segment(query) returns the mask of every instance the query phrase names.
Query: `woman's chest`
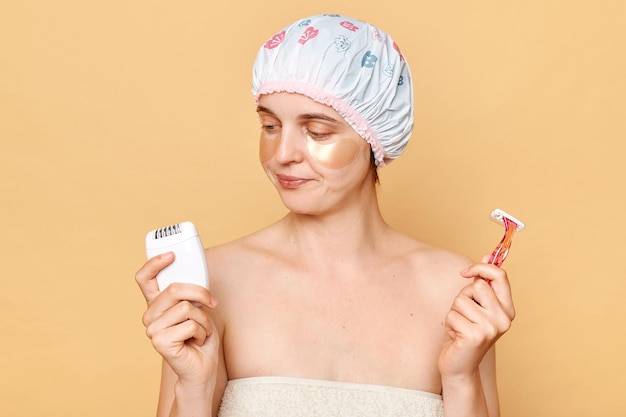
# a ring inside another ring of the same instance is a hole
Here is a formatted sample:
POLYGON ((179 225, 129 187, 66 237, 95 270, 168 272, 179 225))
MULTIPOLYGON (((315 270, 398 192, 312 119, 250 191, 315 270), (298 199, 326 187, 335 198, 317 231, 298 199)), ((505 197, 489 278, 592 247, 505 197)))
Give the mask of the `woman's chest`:
POLYGON ((440 388, 437 360, 445 334, 442 324, 445 315, 443 307, 437 306, 433 297, 423 293, 418 285, 407 284, 400 281, 367 285, 367 279, 358 283, 349 281, 300 285, 270 285, 251 291, 247 290, 238 302, 239 308, 231 311, 224 335, 225 355, 230 378, 269 375, 282 375, 381 384, 437 392, 440 388))

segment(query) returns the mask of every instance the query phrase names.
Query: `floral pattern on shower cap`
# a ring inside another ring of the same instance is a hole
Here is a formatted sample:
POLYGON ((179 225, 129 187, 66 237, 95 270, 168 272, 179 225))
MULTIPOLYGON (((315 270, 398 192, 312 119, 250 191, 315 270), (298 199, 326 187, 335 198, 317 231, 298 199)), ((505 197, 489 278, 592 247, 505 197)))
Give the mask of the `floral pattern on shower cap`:
POLYGON ((387 33, 368 23, 337 14, 312 16, 298 21, 272 35, 259 50, 253 69, 252 91, 258 101, 260 95, 278 92, 289 92, 303 94, 319 102, 333 107, 371 146, 377 166, 381 167, 401 155, 413 130, 413 92, 409 67, 398 46, 387 33))

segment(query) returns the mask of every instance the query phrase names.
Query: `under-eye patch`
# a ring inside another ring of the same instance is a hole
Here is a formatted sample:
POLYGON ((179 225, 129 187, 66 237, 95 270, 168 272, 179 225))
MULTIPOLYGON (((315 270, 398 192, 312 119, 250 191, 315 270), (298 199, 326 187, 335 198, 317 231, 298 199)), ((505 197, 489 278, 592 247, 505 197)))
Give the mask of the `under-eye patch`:
MULTIPOLYGON (((359 148, 356 138, 342 138, 332 141, 325 142, 317 141, 309 135, 306 135, 307 145, 308 152, 313 159, 320 164, 328 168, 337 169, 345 167, 352 163, 356 158, 358 154, 359 148)), ((281 138, 268 138, 261 133, 259 152, 260 161, 263 162, 270 160, 275 154, 281 142, 281 138)))

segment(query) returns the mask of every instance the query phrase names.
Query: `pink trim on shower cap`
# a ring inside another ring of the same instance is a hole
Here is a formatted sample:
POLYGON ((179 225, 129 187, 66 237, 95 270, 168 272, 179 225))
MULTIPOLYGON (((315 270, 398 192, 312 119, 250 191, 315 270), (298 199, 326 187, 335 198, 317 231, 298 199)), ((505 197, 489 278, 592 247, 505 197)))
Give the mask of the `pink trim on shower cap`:
POLYGON ((267 81, 258 88, 255 99, 258 105, 259 96, 266 94, 270 94, 279 92, 296 93, 304 95, 319 103, 327 105, 331 107, 341 115, 350 125, 370 146, 373 152, 376 166, 381 168, 385 166, 385 152, 381 143, 377 136, 365 119, 349 105, 345 102, 317 87, 307 83, 296 81, 267 81))
POLYGON ((377 167, 384 166, 402 154, 413 130, 413 92, 409 67, 396 44, 389 35, 369 23, 336 14, 325 14, 301 19, 282 29, 259 49, 252 71, 252 93, 256 98, 261 93, 287 91, 300 93, 335 109, 371 146, 377 167))

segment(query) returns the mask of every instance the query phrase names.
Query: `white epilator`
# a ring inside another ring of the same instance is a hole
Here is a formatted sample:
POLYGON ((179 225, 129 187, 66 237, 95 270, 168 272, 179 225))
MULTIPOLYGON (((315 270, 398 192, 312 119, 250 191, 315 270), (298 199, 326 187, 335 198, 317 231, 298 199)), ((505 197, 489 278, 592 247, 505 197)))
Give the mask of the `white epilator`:
POLYGON ((148 258, 167 252, 174 252, 176 259, 156 276, 159 290, 162 291, 173 282, 191 283, 209 288, 208 270, 203 247, 195 225, 190 222, 182 222, 150 231, 145 237, 146 251, 148 258))

